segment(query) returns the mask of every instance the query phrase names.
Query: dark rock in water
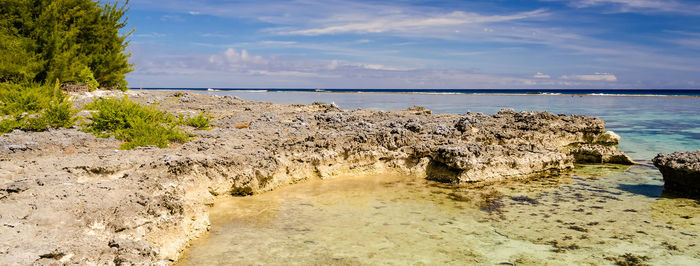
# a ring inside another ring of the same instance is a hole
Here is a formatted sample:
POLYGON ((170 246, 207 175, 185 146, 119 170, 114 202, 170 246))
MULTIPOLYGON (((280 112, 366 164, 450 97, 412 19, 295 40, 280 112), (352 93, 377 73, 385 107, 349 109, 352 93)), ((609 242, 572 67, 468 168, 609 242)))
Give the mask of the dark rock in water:
POLYGON ((679 193, 696 197, 700 197, 700 150, 693 152, 675 152, 670 154, 660 153, 652 160, 654 164, 660 171, 662 173, 665 184, 664 185, 665 192, 679 193))
POLYGON ((511 197, 511 200, 518 202, 521 202, 530 204, 535 205, 539 204, 539 202, 537 200, 527 196, 514 196, 516 197, 511 197))

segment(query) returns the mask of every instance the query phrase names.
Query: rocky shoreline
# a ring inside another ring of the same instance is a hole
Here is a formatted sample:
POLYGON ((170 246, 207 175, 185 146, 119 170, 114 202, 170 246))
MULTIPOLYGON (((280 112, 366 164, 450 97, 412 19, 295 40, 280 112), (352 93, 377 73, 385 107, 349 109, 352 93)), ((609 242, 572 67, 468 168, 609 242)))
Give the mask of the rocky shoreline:
MULTIPOLYGON (((51 264, 56 262, 86 264, 168 264, 177 259, 190 241, 209 230, 208 208, 219 195, 251 195, 312 178, 327 178, 347 174, 398 172, 442 182, 457 183, 501 180, 554 174, 571 169, 576 162, 613 163, 632 164, 631 159, 616 149, 620 137, 606 130, 603 121, 594 117, 557 115, 546 112, 517 112, 505 110, 493 115, 470 113, 458 115, 434 114, 420 106, 401 111, 342 110, 332 104, 286 105, 249 101, 227 96, 210 96, 192 93, 132 90, 128 92, 130 99, 144 103, 157 103, 168 112, 190 114, 206 111, 214 117, 214 129, 191 131, 198 137, 187 143, 167 148, 144 147, 131 150, 119 150, 119 140, 98 138, 74 128, 33 133, 17 131, 0 136, 0 242, 0 264, 51 264)), ((115 91, 73 94, 77 106, 90 102, 94 97, 120 94, 115 91)))

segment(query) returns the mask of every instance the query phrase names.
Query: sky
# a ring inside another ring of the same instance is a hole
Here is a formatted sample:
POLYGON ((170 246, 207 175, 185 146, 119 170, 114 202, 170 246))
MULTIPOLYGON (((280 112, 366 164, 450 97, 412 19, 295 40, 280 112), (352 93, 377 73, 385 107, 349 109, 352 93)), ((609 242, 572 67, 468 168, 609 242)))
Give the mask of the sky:
POLYGON ((566 0, 418 1, 402 0, 392 1, 298 0, 294 1, 150 0, 131 0, 126 30, 135 29, 129 39, 134 71, 126 76, 130 86, 136 88, 296 88, 497 89, 501 88, 658 89, 700 88, 700 0, 566 0))

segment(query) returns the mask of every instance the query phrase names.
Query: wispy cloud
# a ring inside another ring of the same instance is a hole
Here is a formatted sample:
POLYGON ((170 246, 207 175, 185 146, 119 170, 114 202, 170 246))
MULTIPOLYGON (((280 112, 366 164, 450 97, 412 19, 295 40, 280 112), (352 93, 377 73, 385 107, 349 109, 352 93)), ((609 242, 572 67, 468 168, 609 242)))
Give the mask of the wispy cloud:
POLYGON ((204 33, 199 35, 202 37, 213 38, 229 38, 233 36, 229 34, 213 33, 204 33))
POLYGON ((542 79, 547 79, 551 78, 551 76, 540 72, 537 72, 534 76, 533 74, 533 78, 542 79))
POLYGON ((613 82, 617 81, 617 77, 613 74, 605 73, 596 73, 594 74, 570 75, 565 75, 560 77, 561 79, 568 80, 593 81, 604 81, 613 82))
POLYGON ((686 48, 695 49, 700 49, 700 32, 676 31, 665 31, 668 33, 674 35, 673 37, 665 38, 666 41, 686 48))
POLYGON ((331 18, 330 21, 325 21, 326 24, 335 24, 335 25, 306 29, 286 31, 280 31, 281 34, 314 36, 315 35, 346 33, 380 33, 392 31, 400 32, 404 32, 420 30, 429 30, 435 28, 471 24, 477 24, 492 23, 518 20, 546 15, 545 10, 540 9, 532 11, 519 13, 510 15, 484 15, 459 11, 448 13, 428 15, 415 15, 399 13, 387 16, 379 16, 368 19, 366 17, 359 19, 348 19, 348 17, 331 18), (330 22, 333 20, 337 20, 337 22, 330 22))
POLYGON ((153 32, 151 33, 142 33, 134 34, 135 37, 148 38, 161 38, 167 36, 167 34, 161 33, 153 32))
POLYGON ((700 14, 700 6, 684 0, 539 0, 561 2, 542 9, 536 1, 521 5, 495 1, 488 4, 474 2, 449 5, 433 5, 433 1, 364 1, 342 0, 269 0, 262 4, 256 1, 174 0, 132 0, 132 9, 149 14, 148 25, 135 25, 144 31, 135 33, 133 44, 157 44, 180 49, 172 53, 159 50, 133 53, 138 70, 129 77, 167 76, 171 78, 190 76, 194 79, 221 80, 239 79, 261 84, 328 87, 334 84, 356 84, 363 87, 484 87, 622 87, 700 84, 696 74, 700 69, 700 37, 696 14, 700 14), (626 12, 641 13, 645 16, 627 16, 626 12))
POLYGON ((252 54, 243 49, 230 48, 216 54, 162 54, 155 60, 139 62, 139 67, 131 77, 137 87, 141 80, 155 79, 169 81, 159 86, 196 86, 197 84, 179 83, 181 79, 196 77, 192 80, 207 79, 214 87, 259 87, 261 83, 265 86, 290 87, 318 87, 341 88, 355 87, 374 88, 520 88, 524 87, 551 88, 573 87, 580 88, 595 88, 606 87, 609 82, 617 81, 616 75, 605 73, 565 75, 558 79, 544 78, 550 76, 542 73, 535 74, 534 79, 512 75, 450 69, 417 69, 342 60, 323 60, 304 58, 286 59, 252 54))
POLYGON ((658 13, 662 12, 667 13, 675 13, 696 15, 700 15, 700 5, 694 2, 688 2, 673 0, 565 0, 572 6, 579 8, 600 7, 607 7, 612 12, 619 12, 626 13, 630 12, 649 13, 658 13))
POLYGON ((178 15, 165 15, 161 16, 160 20, 165 22, 170 21, 176 21, 180 22, 185 20, 184 19, 178 15))

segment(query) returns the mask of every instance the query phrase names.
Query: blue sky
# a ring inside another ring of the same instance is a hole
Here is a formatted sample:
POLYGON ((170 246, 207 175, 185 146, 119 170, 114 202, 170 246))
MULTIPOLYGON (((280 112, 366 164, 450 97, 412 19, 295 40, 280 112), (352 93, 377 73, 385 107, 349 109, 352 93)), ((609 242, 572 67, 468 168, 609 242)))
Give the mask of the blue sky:
POLYGON ((342 0, 254 1, 232 1, 210 0, 181 1, 131 0, 127 27, 136 29, 129 41, 135 70, 126 77, 132 87, 298 88, 700 88, 700 1, 662 0, 549 0, 531 1, 509 0, 477 1, 346 1, 342 0))

